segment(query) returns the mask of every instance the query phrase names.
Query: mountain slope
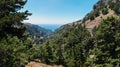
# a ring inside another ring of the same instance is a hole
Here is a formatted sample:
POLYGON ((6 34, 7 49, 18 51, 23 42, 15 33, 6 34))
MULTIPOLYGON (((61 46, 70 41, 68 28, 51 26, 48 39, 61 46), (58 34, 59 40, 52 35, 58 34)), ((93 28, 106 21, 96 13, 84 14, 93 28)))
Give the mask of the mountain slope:
POLYGON ((89 13, 83 18, 82 22, 85 23, 86 28, 91 28, 92 29, 96 26, 98 26, 103 19, 105 19, 110 16, 118 16, 120 12, 119 10, 120 2, 119 0, 101 0, 97 2, 98 3, 94 5, 93 10, 89 13))
POLYGON ((29 34, 33 41, 33 43, 35 43, 39 44, 44 42, 46 38, 47 40, 53 32, 50 30, 45 29, 37 25, 32 24, 28 23, 25 24, 27 28, 26 32, 29 32, 29 34))
MULTIPOLYGON (((66 29, 66 27, 71 26, 75 26, 81 24, 86 25, 84 26, 88 29, 92 29, 100 24, 100 22, 104 19, 105 19, 110 16, 118 16, 120 12, 119 8, 120 4, 120 0, 100 0, 93 6, 93 10, 87 14, 86 15, 83 19, 77 21, 69 24, 67 24, 63 26, 62 25, 62 29, 66 29)), ((59 32, 61 30, 61 26, 58 30, 59 32)))
POLYGON ((41 46, 39 46, 38 51, 39 54, 35 55, 39 59, 44 63, 49 64, 53 64, 62 65, 65 67, 119 67, 120 65, 120 41, 120 19, 118 16, 119 16, 120 12, 118 9, 120 9, 120 1, 118 0, 101 0, 93 7, 94 9, 89 13, 81 20, 77 21, 73 23, 67 24, 63 26, 56 30, 56 34, 48 41, 41 46))

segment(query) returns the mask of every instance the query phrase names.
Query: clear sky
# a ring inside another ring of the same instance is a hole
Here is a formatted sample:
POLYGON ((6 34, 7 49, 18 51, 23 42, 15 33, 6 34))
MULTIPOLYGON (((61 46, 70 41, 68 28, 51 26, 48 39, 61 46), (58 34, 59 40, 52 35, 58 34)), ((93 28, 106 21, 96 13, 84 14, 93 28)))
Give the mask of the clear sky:
POLYGON ((28 22, 34 24, 64 24, 74 22, 74 21, 82 19, 85 15, 91 11, 93 6, 98 0, 28 0, 28 1, 24 8, 25 9, 30 10, 28 11, 32 13, 32 16, 29 17, 29 20, 23 22, 28 22))

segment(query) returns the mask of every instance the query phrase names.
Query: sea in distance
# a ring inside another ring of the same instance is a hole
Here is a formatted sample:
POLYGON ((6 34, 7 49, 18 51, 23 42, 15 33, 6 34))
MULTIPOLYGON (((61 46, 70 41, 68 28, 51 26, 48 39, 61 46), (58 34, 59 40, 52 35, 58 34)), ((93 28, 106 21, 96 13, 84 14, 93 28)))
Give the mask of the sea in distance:
POLYGON ((55 30, 61 26, 63 25, 61 24, 39 24, 39 26, 43 28, 48 29, 54 32, 55 30))

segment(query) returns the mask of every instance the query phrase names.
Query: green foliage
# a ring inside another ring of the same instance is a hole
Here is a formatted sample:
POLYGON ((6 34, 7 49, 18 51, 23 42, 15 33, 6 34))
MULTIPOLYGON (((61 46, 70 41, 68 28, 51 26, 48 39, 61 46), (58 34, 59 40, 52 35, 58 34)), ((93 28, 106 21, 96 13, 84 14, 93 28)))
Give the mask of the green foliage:
POLYGON ((28 13, 28 11, 22 12, 18 11, 21 9, 22 9, 25 4, 26 4, 27 0, 0 0, 0 33, 1 31, 0 36, 0 67, 15 67, 24 66, 25 63, 29 61, 28 60, 31 58, 28 56, 31 56, 29 51, 31 50, 29 49, 32 49, 31 41, 29 40, 27 36, 29 36, 25 33, 25 29, 26 29, 23 23, 20 23, 24 20, 28 18, 26 17, 32 14, 28 13))
POLYGON ((97 65, 105 66, 105 67, 109 65, 112 65, 112 67, 115 66, 120 63, 120 61, 117 59, 120 59, 120 53, 119 55, 120 49, 119 51, 120 46, 119 43, 120 45, 119 39, 120 29, 119 31, 120 27, 120 18, 114 17, 108 17, 107 19, 103 20, 101 24, 97 29, 95 33, 96 33, 95 35, 96 41, 95 39, 96 43, 95 41, 96 46, 94 47, 93 52, 95 56, 96 57, 93 57, 97 59, 94 59, 94 63, 97 65))
POLYGON ((24 25, 28 28, 26 28, 26 32, 30 33, 29 34, 30 38, 32 38, 33 42, 33 44, 40 44, 46 41, 50 36, 53 32, 50 30, 45 29, 37 25, 32 24, 28 23, 27 23, 24 25))
POLYGON ((0 60, 1 58, 0 63, 0 67, 18 67, 19 65, 27 63, 28 61, 29 56, 27 54, 28 49, 30 49, 29 45, 30 47, 30 41, 29 43, 26 39, 26 42, 21 41, 21 40, 16 37, 6 37, 8 38, 4 38, 0 39, 0 47, 1 45, 0 50, 0 60))
POLYGON ((105 5, 105 1, 101 0, 99 1, 93 6, 93 10, 89 13, 83 18, 83 23, 88 20, 90 19, 92 21, 93 20, 101 14, 100 12, 101 10, 104 15, 108 13, 107 5, 105 5))
POLYGON ((95 13, 91 13, 89 16, 90 21, 91 20, 94 20, 95 19, 94 14, 95 13))
POLYGON ((120 49, 120 37, 119 39, 120 35, 120 18, 116 17, 109 17, 101 22, 100 26, 93 30, 93 37, 90 36, 89 32, 85 29, 84 25, 77 25, 73 27, 73 26, 70 27, 65 29, 60 33, 62 34, 57 34, 50 40, 44 44, 39 47, 38 50, 39 53, 35 56, 40 59, 43 62, 49 64, 61 64, 65 66, 66 67, 86 67, 93 66, 102 67, 100 66, 108 67, 119 66, 120 60, 119 62, 120 57, 120 53, 119 55, 120 49), (89 56, 93 55, 93 57, 92 58, 89 56))
POLYGON ((88 40, 90 36, 89 32, 80 24, 81 25, 76 26, 76 28, 72 27, 72 26, 68 28, 64 29, 64 31, 60 34, 57 35, 49 41, 44 44, 44 46, 41 46, 38 51, 39 53, 38 58, 40 58, 40 60, 46 63, 51 64, 59 64, 57 65, 61 64, 67 67, 80 67, 78 66, 82 67, 83 66, 85 61, 86 61, 87 51, 90 49, 86 47, 89 47, 85 45, 87 41, 87 44, 90 44, 90 40, 88 40), (85 50, 86 48, 88 50, 85 50), (85 49, 83 49, 84 47, 85 49))
POLYGON ((21 12, 19 12, 20 8, 21 10, 25 4, 26 4, 27 0, 3 0, 5 1, 1 1, 0 4, 0 33, 1 31, 0 36, 1 38, 2 36, 5 37, 9 35, 16 36, 20 37, 18 38, 22 37, 23 34, 25 30, 25 28, 23 24, 24 23, 20 23, 24 20, 25 20, 28 15, 29 15, 31 14, 27 12, 29 11, 21 12))
MULTIPOLYGON (((38 45, 34 47, 32 47, 30 39, 26 36, 28 36, 25 32, 24 34, 25 29, 24 25, 21 23, 29 14, 27 11, 23 12, 17 12, 25 5, 26 1, 27 0, 10 0, 8 1, 1 1, 0 4, 0 29, 0 60, 0 67, 17 67, 24 64, 33 59, 39 59, 43 62, 49 64, 56 64, 60 65, 61 64, 65 66, 66 67, 88 67, 92 66, 101 67, 113 67, 117 66, 119 67, 120 60, 120 18, 116 17, 110 17, 106 19, 101 22, 100 26, 93 30, 93 34, 92 38, 90 34, 82 23, 80 24, 74 25, 76 24, 70 25, 66 25, 57 30, 56 34, 48 41, 42 45, 38 45), (92 58, 90 57, 91 55, 92 57, 92 58)), ((100 12, 96 10, 99 8, 100 10, 102 7, 106 8, 102 10, 103 14, 106 14, 108 10, 105 6, 101 6, 99 7, 94 7, 97 8, 85 17, 84 21, 90 19, 90 20, 94 20, 94 18, 99 16, 100 12)), ((115 10, 116 13, 119 13, 119 6, 119 1, 116 6, 113 2, 109 7, 112 9, 115 10)), ((103 4, 103 2, 102 1, 98 1, 101 2, 97 4, 103 4)))
MULTIPOLYGON (((119 67, 120 65, 120 29, 120 18, 116 17, 108 17, 108 18, 102 21, 100 25, 93 30, 93 35, 91 38, 90 34, 84 26, 84 22, 83 24, 74 25, 63 27, 59 30, 58 30, 56 35, 51 39, 47 42, 40 46, 37 51, 38 51, 38 54, 34 55, 38 58, 43 62, 50 64, 61 64, 65 66, 66 67, 88 67, 92 66, 101 67, 119 67), (92 56, 94 57, 89 57, 92 56)), ((94 11, 93 11, 86 16, 83 20, 83 22, 90 19, 90 20, 94 20, 95 17, 99 16, 100 12, 99 11, 100 9, 105 16, 108 12, 108 9, 103 0, 101 0, 96 4, 98 5, 94 6, 94 11)), ((118 0, 116 3, 109 1, 112 3, 109 3, 109 8, 115 11, 117 15, 118 13, 119 15, 119 4, 120 2, 118 0)))
POLYGON ((83 22, 89 19, 92 20, 93 20, 100 15, 100 14, 99 10, 95 10, 93 11, 88 14, 87 15, 83 20, 83 22))
MULTIPOLYGON (((100 25, 93 30, 93 35, 95 35, 91 37, 90 34, 84 26, 84 22, 83 24, 71 25, 66 25, 57 30, 57 33, 48 41, 42 45, 40 45, 32 55, 30 58, 37 58, 41 60, 43 62, 49 64, 61 64, 65 66, 66 67, 88 67, 92 66, 101 67, 115 67, 115 66, 119 67, 120 63, 120 43, 120 18, 116 17, 108 17, 108 18, 102 21, 100 25), (89 57, 92 56, 94 57, 89 57)), ((99 16, 100 15, 100 11, 99 11, 100 9, 105 16, 108 12, 108 10, 107 6, 105 6, 102 0, 100 0, 96 6, 94 7, 94 11, 93 11, 86 16, 83 20, 85 23, 85 21, 91 19, 89 20, 94 20, 94 18, 99 16)), ((113 10, 115 10, 116 13, 119 14, 119 10, 116 9, 119 9, 119 2, 117 3, 110 3, 109 7, 113 10)), ((33 50, 34 52, 34 49, 33 50)))
POLYGON ((119 8, 120 4, 120 1, 116 1, 118 2, 113 3, 115 2, 110 2, 109 4, 109 8, 115 11, 116 14, 120 14, 120 6, 119 8))
POLYGON ((105 4, 103 0, 99 0, 93 7, 94 10, 98 10, 98 11, 104 8, 105 6, 105 4))
POLYGON ((103 8, 102 11, 103 16, 104 15, 108 14, 108 8, 103 8))
POLYGON ((95 10, 94 13, 95 17, 98 17, 100 14, 101 13, 97 10, 95 10))

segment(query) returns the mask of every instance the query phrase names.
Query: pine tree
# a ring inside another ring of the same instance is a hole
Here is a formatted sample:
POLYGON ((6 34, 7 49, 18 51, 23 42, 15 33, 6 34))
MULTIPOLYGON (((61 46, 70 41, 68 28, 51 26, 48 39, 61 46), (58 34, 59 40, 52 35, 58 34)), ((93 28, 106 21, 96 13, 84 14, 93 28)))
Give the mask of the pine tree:
POLYGON ((93 50, 93 52, 95 56, 96 60, 95 58, 94 62, 96 65, 106 66, 105 67, 113 65, 111 66, 113 67, 117 65, 119 65, 120 61, 120 60, 117 59, 120 59, 120 53, 119 55, 120 49, 120 37, 119 39, 120 35, 120 18, 116 17, 108 17, 107 19, 103 20, 100 26, 98 27, 96 33, 95 31, 96 35, 96 39, 95 46, 93 50))
POLYGON ((18 11, 22 9, 25 4, 26 4, 27 0, 0 0, 0 30, 1 34, 0 32, 0 37, 5 37, 9 35, 16 36, 20 37, 18 38, 22 37, 23 34, 25 30, 25 28, 22 22, 23 20, 27 19, 27 16, 32 14, 28 13, 28 11, 22 12, 18 11))
POLYGON ((27 19, 27 16, 31 15, 31 14, 27 12, 29 11, 21 12, 18 10, 22 9, 25 4, 26 4, 27 0, 0 0, 0 60, 1 58, 0 63, 0 67, 18 67, 18 66, 22 64, 20 63, 25 63, 27 62, 29 57, 27 53, 28 51, 31 47, 31 43, 27 38, 27 36, 26 38, 23 36, 26 36, 25 32, 25 27, 23 23, 21 22, 26 19, 27 19), (23 40, 24 38, 24 42, 23 40))

